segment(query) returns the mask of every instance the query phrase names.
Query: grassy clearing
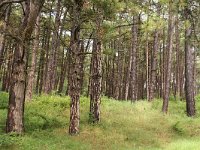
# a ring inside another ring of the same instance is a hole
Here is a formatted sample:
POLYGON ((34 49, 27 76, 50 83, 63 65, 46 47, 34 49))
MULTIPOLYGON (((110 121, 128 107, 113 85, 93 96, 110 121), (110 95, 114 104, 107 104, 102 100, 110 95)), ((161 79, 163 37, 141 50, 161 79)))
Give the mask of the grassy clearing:
MULTIPOLYGON (((198 150, 200 146, 200 117, 199 112, 195 118, 188 118, 185 114, 185 102, 177 101, 170 101, 169 112, 166 116, 160 112, 162 103, 161 100, 156 100, 152 103, 144 101, 139 101, 133 104, 129 102, 123 102, 112 100, 107 98, 103 98, 101 107, 102 115, 101 123, 93 125, 88 123, 89 100, 83 96, 81 99, 81 122, 80 120, 81 130, 80 135, 71 137, 67 134, 69 122, 69 97, 62 97, 53 95, 51 96, 45 96, 35 97, 33 101, 26 104, 25 113, 25 122, 26 132, 23 136, 7 135, 4 132, 7 109, 8 94, 4 93, 0 93, 0 149, 17 150, 55 150, 59 149, 64 150, 111 150, 172 150, 198 150)), ((200 100, 200 96, 197 99, 197 105, 200 100)), ((200 106, 199 104, 197 109, 200 110, 200 106)))

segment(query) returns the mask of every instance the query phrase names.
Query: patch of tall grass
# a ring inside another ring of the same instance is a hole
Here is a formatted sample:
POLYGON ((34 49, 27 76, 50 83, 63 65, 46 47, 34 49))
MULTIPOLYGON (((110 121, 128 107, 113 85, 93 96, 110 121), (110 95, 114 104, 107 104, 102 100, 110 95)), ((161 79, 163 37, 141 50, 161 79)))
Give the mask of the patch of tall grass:
MULTIPOLYGON (((185 111, 185 101, 180 101, 170 100, 169 107, 169 113, 165 115, 161 112, 162 100, 156 99, 151 103, 144 101, 137 101, 133 103, 125 101, 119 101, 103 97, 101 104, 101 122, 98 124, 89 124, 89 99, 85 97, 81 97, 80 106, 80 135, 71 137, 68 133, 70 101, 69 97, 63 96, 49 95, 35 96, 31 102, 27 102, 25 108, 25 127, 26 131, 23 136, 9 135, 4 133, 6 115, 7 111, 8 96, 7 93, 1 93, 0 96, 0 149, 35 150, 41 149, 50 150, 62 149, 71 150, 82 150, 80 149, 91 150, 95 149, 102 150, 106 149, 121 150, 158 150, 165 149, 184 150, 189 147, 196 148, 200 147, 200 142, 198 142, 200 138, 200 123, 199 112, 196 117, 192 118, 187 117, 185 111)), ((200 108, 199 102, 200 100, 200 96, 196 98, 197 102, 197 109, 200 108)))

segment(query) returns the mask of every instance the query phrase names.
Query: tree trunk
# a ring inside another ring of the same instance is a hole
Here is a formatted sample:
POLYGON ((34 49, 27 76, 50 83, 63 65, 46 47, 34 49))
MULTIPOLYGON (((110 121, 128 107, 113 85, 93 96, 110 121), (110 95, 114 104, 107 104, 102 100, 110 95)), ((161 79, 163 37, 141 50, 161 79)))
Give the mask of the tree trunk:
MULTIPOLYGON (((64 82, 66 77, 68 62, 66 61, 68 61, 67 57, 68 59, 68 55, 66 52, 66 56, 62 59, 64 59, 63 62, 62 66, 61 67, 60 81, 59 82, 58 93, 62 93, 64 85, 64 82)), ((63 54, 64 56, 64 53, 63 54)))
POLYGON ((26 51, 32 32, 34 28, 37 17, 43 5, 44 1, 38 0, 31 0, 25 2, 26 7, 25 12, 25 16, 22 23, 21 27, 19 28, 21 40, 17 41, 15 41, 16 43, 14 55, 13 69, 12 74, 12 81, 10 90, 9 95, 9 103, 7 119, 6 124, 6 132, 15 132, 18 134, 20 134, 24 132, 24 108, 25 92, 25 88, 26 80, 25 82, 26 76, 26 51))
POLYGON ((98 123, 100 120, 100 107, 101 97, 102 71, 102 61, 101 50, 102 52, 101 43, 102 36, 101 33, 101 27, 103 20, 101 13, 100 11, 96 20, 96 28, 95 37, 93 41, 93 48, 91 62, 91 72, 90 91, 90 114, 89 118, 92 123, 98 123))
POLYGON ((81 88, 80 89, 81 83, 81 68, 81 59, 80 50, 81 52, 80 45, 80 29, 81 17, 81 13, 83 5, 83 1, 82 0, 78 0, 74 2, 72 13, 73 17, 71 35, 71 39, 69 57, 69 64, 70 62, 69 69, 69 76, 68 89, 68 93, 71 99, 70 106, 70 118, 69 133, 70 135, 74 135, 79 133, 79 127, 80 115, 79 108, 81 88))
POLYGON ((38 16, 37 18, 35 32, 35 37, 33 45, 32 53, 32 57, 30 69, 27 79, 26 95, 25 98, 26 101, 30 101, 32 98, 34 85, 35 79, 36 62, 36 59, 37 61, 36 57, 39 46, 39 25, 40 17, 38 16))
POLYGON ((47 66, 47 71, 48 69, 47 73, 45 85, 44 92, 48 94, 49 93, 53 90, 56 79, 56 75, 57 59, 57 53, 59 46, 59 36, 60 20, 60 14, 61 0, 57 0, 56 16, 55 19, 55 26, 52 39, 52 43, 50 51, 50 54, 47 66))
MULTIPOLYGON (((92 59, 91 64, 92 62, 91 69, 91 75, 90 92, 90 116, 89 116, 91 120, 90 121, 94 123, 98 123, 100 120, 100 110, 101 92, 101 82, 102 74, 101 57, 101 42, 100 40, 95 38, 93 41, 93 50, 92 59)), ((99 29, 98 29, 96 30, 101 30, 99 29)))
POLYGON ((180 52, 180 47, 179 49, 180 45, 180 38, 179 31, 180 33, 179 26, 178 15, 177 13, 176 18, 175 30, 176 42, 176 74, 175 78, 176 76, 175 83, 175 96, 176 100, 178 98, 179 100, 180 96, 180 69, 181 65, 180 58, 181 53, 180 52))
POLYGON ((132 52, 130 48, 129 53, 129 57, 127 70, 126 77, 125 90, 125 94, 124 99, 127 100, 128 99, 129 91, 129 86, 130 88, 129 84, 130 85, 129 81, 130 81, 131 68, 132 60, 132 52))
MULTIPOLYGON (((5 33, 1 33, 3 34, 0 34, 0 73, 1 71, 1 67, 4 59, 5 47, 5 33)), ((5 22, 3 26, 4 30, 6 30, 9 23, 9 19, 11 10, 11 6, 8 6, 7 10, 6 8, 5 20, 4 18, 5 22)))
POLYGON ((153 51, 151 63, 151 77, 150 84, 149 88, 150 86, 149 93, 149 99, 147 100, 152 101, 155 96, 156 83, 157 69, 157 61, 159 46, 159 33, 158 29, 156 29, 154 35, 153 51))
POLYGON ((4 68, 4 72, 2 86, 2 91, 10 92, 9 91, 11 80, 12 70, 13 64, 12 66, 13 62, 13 57, 14 59, 13 54, 14 53, 12 47, 13 46, 15 45, 11 42, 10 42, 8 43, 7 44, 6 57, 8 57, 8 61, 6 65, 7 67, 8 68, 4 68))
MULTIPOLYGON (((187 115, 190 116, 190 117, 195 115, 195 102, 194 95, 195 91, 194 84, 194 56, 195 50, 194 52, 194 47, 192 47, 191 43, 192 27, 190 24, 189 27, 186 27, 185 36, 185 87, 186 105, 187 115)), ((188 21, 189 17, 189 11, 187 8, 185 11, 186 18, 188 21)))
POLYGON ((138 25, 138 17, 137 15, 133 17, 133 21, 132 34, 132 44, 131 42, 132 46, 132 55, 131 59, 132 57, 131 72, 130 79, 131 95, 131 100, 134 101, 137 99, 137 91, 136 87, 137 83, 136 79, 137 73, 136 61, 137 45, 137 40, 138 36, 137 38, 138 33, 137 35, 138 25))
MULTIPOLYGON (((122 37, 120 37, 117 43, 114 43, 118 45, 116 46, 118 50, 117 54, 117 58, 116 62, 117 60, 116 80, 115 89, 115 93, 114 98, 117 99, 122 99, 122 95, 123 83, 123 75, 124 59, 124 51, 122 47, 122 37)), ((121 30, 119 27, 119 35, 121 34, 121 30)))
POLYGON ((172 7, 172 3, 170 0, 169 5, 169 10, 168 27, 168 33, 167 46, 166 51, 167 51, 166 55, 165 64, 165 69, 164 74, 165 72, 164 91, 164 98, 163 102, 162 111, 165 113, 167 113, 168 109, 168 105, 170 93, 170 89, 171 75, 172 61, 172 57, 173 41, 174 24, 174 19, 173 12, 171 8, 172 7))

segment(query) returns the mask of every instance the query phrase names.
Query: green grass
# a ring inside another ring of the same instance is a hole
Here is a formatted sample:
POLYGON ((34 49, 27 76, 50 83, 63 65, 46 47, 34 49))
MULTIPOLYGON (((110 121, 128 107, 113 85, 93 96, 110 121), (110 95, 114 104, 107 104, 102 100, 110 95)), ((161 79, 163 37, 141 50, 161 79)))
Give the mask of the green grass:
MULTIPOLYGON (((161 113, 162 100, 156 100, 151 103, 144 101, 139 101, 132 104, 129 102, 112 100, 104 97, 101 104, 101 123, 93 125, 88 123, 89 115, 89 100, 82 96, 80 106, 81 106, 80 135, 76 136, 68 136, 69 114, 69 97, 62 97, 53 95, 49 96, 43 95, 39 97, 34 97, 33 101, 26 104, 25 113, 25 127, 26 131, 23 136, 18 136, 13 134, 7 135, 4 131, 7 111, 8 93, 0 93, 0 149, 5 150, 84 150, 189 150, 199 150, 200 144, 200 115, 198 112, 195 118, 190 118, 185 115, 185 102, 177 101, 170 101, 169 108, 169 113, 165 115, 161 113)), ((197 99, 197 104, 200 100, 200 95, 197 99)), ((200 105, 197 105, 197 110, 200 110, 200 105)))

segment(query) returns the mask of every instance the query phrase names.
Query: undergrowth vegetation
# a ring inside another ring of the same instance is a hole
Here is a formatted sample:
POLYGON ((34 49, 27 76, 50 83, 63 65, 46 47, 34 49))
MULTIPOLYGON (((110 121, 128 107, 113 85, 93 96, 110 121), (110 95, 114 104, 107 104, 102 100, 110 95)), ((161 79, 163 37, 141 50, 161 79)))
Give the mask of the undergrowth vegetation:
MULTIPOLYGON (((176 101, 172 99, 169 104, 169 112, 166 116, 161 113, 162 101, 158 99, 150 103, 146 101, 138 101, 132 104, 130 102, 118 101, 104 97, 101 103, 101 124, 89 124, 89 99, 81 96, 81 102, 80 104, 81 108, 80 112, 81 116, 80 121, 81 131, 79 136, 68 136, 69 114, 69 105, 70 101, 69 97, 59 96, 54 95, 48 96, 43 95, 39 97, 35 95, 33 101, 26 103, 25 110, 25 128, 26 132, 22 137, 14 134, 5 134, 4 130, 6 121, 8 97, 7 93, 0 93, 0 149, 17 150, 58 150, 56 149, 65 150, 111 150, 160 150, 164 149, 169 150, 198 150, 200 146, 200 115, 198 111, 195 118, 190 118, 186 116, 185 109, 185 101, 176 101)), ((197 110, 200 110, 200 96, 196 97, 197 110)))

